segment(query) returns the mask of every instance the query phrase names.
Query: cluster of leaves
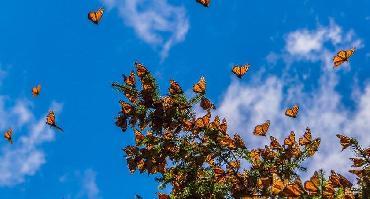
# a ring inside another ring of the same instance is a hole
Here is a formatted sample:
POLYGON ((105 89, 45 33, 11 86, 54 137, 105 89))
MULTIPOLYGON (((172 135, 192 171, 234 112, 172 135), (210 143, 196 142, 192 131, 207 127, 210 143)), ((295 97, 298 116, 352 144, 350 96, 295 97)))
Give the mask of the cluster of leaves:
POLYGON ((171 80, 167 95, 161 96, 155 80, 151 74, 143 64, 135 62, 136 72, 132 71, 128 77, 124 76, 123 83, 113 82, 112 86, 124 94, 128 101, 119 101, 122 108, 116 120, 116 125, 126 132, 129 126, 133 129, 135 136, 135 145, 125 147, 126 158, 129 169, 132 173, 136 171, 142 173, 155 174, 162 188, 169 185, 172 189, 170 195, 158 194, 159 198, 212 198, 271 197, 313 197, 332 198, 346 190, 350 190, 352 186, 347 179, 333 171, 329 180, 324 179, 323 172, 316 172, 314 177, 303 185, 296 170, 306 170, 301 165, 306 159, 313 156, 320 146, 320 138, 313 139, 309 127, 297 143, 294 131, 281 143, 275 138, 271 136, 270 145, 263 148, 248 149, 243 140, 238 134, 231 135, 227 129, 227 121, 217 116, 212 117, 213 103, 205 96, 206 82, 203 77, 192 87, 196 95, 188 99, 177 82, 171 80), (203 116, 196 117, 193 107, 198 103, 207 113, 203 116), (332 195, 323 193, 332 187, 326 184, 331 184, 334 191, 332 195), (318 184, 315 178, 320 179, 318 184))

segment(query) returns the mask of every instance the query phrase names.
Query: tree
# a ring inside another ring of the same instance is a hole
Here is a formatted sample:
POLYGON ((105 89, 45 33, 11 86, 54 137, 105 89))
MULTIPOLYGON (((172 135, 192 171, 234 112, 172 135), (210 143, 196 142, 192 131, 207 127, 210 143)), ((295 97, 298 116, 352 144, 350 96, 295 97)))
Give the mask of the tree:
MULTIPOLYGON (((248 149, 243 140, 238 134, 231 135, 227 129, 227 121, 216 115, 212 119, 212 112, 215 108, 214 104, 206 97, 206 82, 203 77, 192 87, 196 96, 188 98, 176 81, 171 80, 167 94, 161 96, 155 79, 143 64, 135 62, 136 72, 132 71, 129 76, 123 76, 123 83, 116 82, 111 85, 120 92, 124 94, 126 101, 120 100, 121 110, 116 119, 116 124, 124 133, 130 126, 135 134, 135 145, 123 148, 129 169, 132 173, 136 171, 155 175, 162 188, 168 186, 172 188, 170 195, 158 193, 158 198, 238 198, 269 197, 333 198, 344 195, 348 198, 354 198, 354 194, 368 189, 368 179, 367 174, 358 174, 359 183, 364 186, 356 191, 351 183, 343 176, 332 170, 329 180, 325 178, 323 171, 315 172, 311 179, 303 184, 297 171, 307 169, 300 165, 308 158, 312 158, 319 147, 321 138, 312 138, 312 133, 308 127, 302 138, 296 140, 294 131, 290 133, 281 144, 276 138, 270 136, 270 145, 262 148, 248 149), (207 112, 204 116, 196 118, 193 106, 199 104, 207 112), (241 166, 242 162, 247 162, 248 166, 241 166)), ((365 163, 355 165, 364 167, 361 172, 369 170, 369 149, 360 149, 353 138, 349 141, 365 163)), ((270 123, 266 126, 260 125, 256 127, 256 131, 267 131, 270 123)), ((254 134, 265 136, 266 133, 258 133, 254 134)))

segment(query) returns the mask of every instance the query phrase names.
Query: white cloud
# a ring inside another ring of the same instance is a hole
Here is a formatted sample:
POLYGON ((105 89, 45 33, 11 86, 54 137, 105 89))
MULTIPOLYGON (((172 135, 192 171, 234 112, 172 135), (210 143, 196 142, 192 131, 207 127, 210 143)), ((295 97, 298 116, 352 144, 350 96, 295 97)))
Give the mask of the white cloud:
MULTIPOLYGON (((287 35, 286 40, 286 44, 285 49, 287 53, 285 59, 289 62, 297 60, 321 61, 323 57, 328 50, 327 46, 338 48, 333 50, 339 50, 339 48, 350 48, 354 47, 359 48, 363 47, 361 39, 354 39, 355 36, 352 30, 345 33, 344 34, 342 28, 337 25, 333 20, 331 20, 329 26, 319 26, 316 30, 301 29, 291 32, 287 35)), ((332 57, 327 57, 330 59, 332 57)))
POLYGON ((336 91, 339 79, 331 65, 331 56, 336 52, 329 50, 328 46, 336 48, 353 44, 362 45, 361 40, 354 38, 354 31, 344 32, 333 21, 329 27, 320 27, 316 30, 298 30, 288 34, 286 42, 286 51, 282 52, 287 60, 314 62, 315 70, 320 70, 320 77, 315 83, 319 86, 311 90, 304 89, 311 86, 299 80, 297 76, 291 75, 289 63, 282 69, 284 74, 290 74, 289 76, 284 75, 280 78, 269 74, 257 75, 253 81, 247 85, 234 81, 229 86, 218 109, 218 114, 227 117, 231 132, 238 132, 243 136, 250 147, 261 147, 269 142, 269 139, 252 136, 253 127, 267 120, 272 121, 269 133, 281 140, 288 135, 291 130, 295 131, 297 136, 303 135, 306 126, 310 127, 315 137, 321 137, 321 143, 320 150, 314 158, 306 162, 310 169, 308 174, 312 174, 313 170, 322 168, 327 171, 334 169, 349 176, 348 170, 350 166, 349 158, 352 154, 348 151, 341 152, 341 148, 338 140, 335 135, 341 133, 358 138, 361 144, 370 144, 370 138, 368 134, 370 127, 366 124, 370 119, 370 84, 366 85, 363 93, 357 93, 356 109, 345 107, 343 100, 343 93, 336 91), (284 115, 285 109, 295 103, 300 104, 300 112, 298 118, 294 119, 289 118, 284 115), (313 58, 312 54, 320 54, 320 56, 313 58))
MULTIPOLYGON (((3 96, 0 100, 0 117, 7 127, 1 125, 1 130, 3 131, 12 126, 15 125, 14 130, 14 143, 11 145, 7 143, 3 144, 0 150, 0 186, 12 186, 23 183, 26 177, 34 175, 46 161, 45 157, 45 153, 40 147, 40 145, 46 142, 52 142, 55 138, 55 132, 45 126, 45 114, 37 120, 33 119, 35 118, 31 111, 31 103, 24 101, 18 101, 13 107, 8 110, 5 107, 5 99, 3 96), (22 128, 26 128, 29 133, 20 136, 22 128), (3 113, 7 113, 5 118, 3 113)), ((61 111, 62 105, 54 102, 50 107, 57 112, 61 111)))
POLYGON ((91 169, 87 169, 83 171, 75 171, 73 174, 67 173, 58 178, 60 183, 65 183, 71 185, 77 186, 77 188, 78 192, 73 193, 69 193, 63 196, 66 198, 73 198, 77 199, 82 198, 93 199, 97 199, 101 198, 100 191, 100 190, 96 181, 96 175, 97 175, 95 171, 91 169))
POLYGON ((96 175, 95 171, 94 171, 90 169, 84 171, 83 185, 83 189, 84 193, 86 193, 88 199, 98 199, 99 197, 99 189, 96 182, 96 175))
POLYGON ((189 22, 184 7, 172 5, 167 2, 167 0, 156 0, 152 1, 146 0, 102 0, 104 4, 110 8, 117 8, 123 20, 126 25, 133 28, 138 36, 147 43, 152 45, 161 47, 161 56, 162 60, 166 58, 172 46, 184 40, 189 28, 189 22))

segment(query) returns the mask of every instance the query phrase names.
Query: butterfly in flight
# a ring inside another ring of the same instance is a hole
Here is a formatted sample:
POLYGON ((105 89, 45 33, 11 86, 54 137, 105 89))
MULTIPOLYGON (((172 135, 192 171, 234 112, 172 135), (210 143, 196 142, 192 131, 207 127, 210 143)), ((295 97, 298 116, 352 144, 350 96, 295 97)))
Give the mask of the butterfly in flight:
POLYGON ((41 90, 41 85, 38 85, 32 88, 32 95, 36 97, 37 96, 40 94, 41 90))
POLYGON ((266 134, 268 131, 270 125, 270 121, 268 120, 262 124, 256 126, 253 132, 254 135, 261 136, 266 136, 266 134))
POLYGON ((55 113, 52 111, 50 111, 47 116, 46 119, 46 124, 50 126, 51 127, 53 127, 63 132, 63 129, 58 126, 57 125, 55 119, 55 113))
POLYGON ((353 55, 356 49, 354 48, 346 50, 340 50, 333 58, 333 60, 334 68, 338 67, 345 62, 348 62, 350 57, 353 55))
POLYGON ((237 65, 232 68, 232 72, 239 78, 242 78, 247 72, 249 70, 250 64, 246 64, 244 65, 237 65))
POLYGON ((104 9, 102 8, 100 8, 96 11, 90 11, 88 14, 88 18, 91 22, 95 24, 99 24, 99 23, 102 18, 104 11, 104 9))
POLYGON ((211 0, 197 0, 197 2, 201 4, 205 7, 209 7, 209 6, 211 2, 211 0))
POLYGON ((299 106, 297 104, 293 106, 294 107, 289 108, 285 111, 285 115, 289 117, 296 118, 299 110, 299 106))
POLYGON ((11 128, 4 133, 4 137, 8 142, 9 140, 9 143, 13 144, 13 142, 12 138, 13 132, 12 128, 11 128))

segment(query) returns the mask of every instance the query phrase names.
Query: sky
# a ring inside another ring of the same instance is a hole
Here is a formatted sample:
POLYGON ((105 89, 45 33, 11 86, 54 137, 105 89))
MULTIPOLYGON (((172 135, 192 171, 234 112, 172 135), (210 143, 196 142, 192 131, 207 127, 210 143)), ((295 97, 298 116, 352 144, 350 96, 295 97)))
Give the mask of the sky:
POLYGON ((215 102, 217 108, 216 112, 228 120, 230 131, 240 133, 250 147, 263 146, 268 140, 251 136, 254 126, 268 119, 271 123, 269 134, 281 139, 292 130, 301 136, 307 126, 311 128, 313 135, 321 137, 321 147, 316 157, 304 163, 309 169, 305 175, 311 175, 313 170, 322 168, 328 172, 332 167, 349 178, 350 152, 342 152, 335 134, 341 133, 358 138, 362 145, 368 146, 370 142, 370 80, 370 17, 368 0, 345 0, 333 1, 295 0, 277 1, 213 0, 209 8, 205 8, 193 0, 97 0, 85 1, 65 0, 61 1, 39 0, 34 1, 15 0, 0 2, 2 10, 0 20, 0 131, 4 132, 11 126, 14 130, 14 144, 10 145, 4 140, 0 142, 0 194, 2 199, 47 199, 54 198, 77 199, 119 199, 134 198, 137 193, 146 198, 156 198, 157 185, 152 176, 130 173, 126 165, 121 148, 133 142, 132 132, 122 133, 114 124, 114 119, 120 109, 118 102, 123 97, 111 88, 111 82, 121 80, 121 74, 129 74, 135 60, 140 60, 155 75, 164 94, 169 84, 168 80, 175 79, 186 91, 203 75, 207 81, 207 96, 215 102), (337 50, 357 47, 357 51, 350 62, 334 70, 330 61, 337 50), (56 110, 57 123, 65 130, 62 134, 45 126, 44 118, 49 110, 56 110), (96 26, 87 20, 87 12, 103 7, 106 11, 100 24, 96 26), (233 65, 251 63, 250 69, 241 81, 229 72, 233 65), (292 120, 283 115, 285 108, 296 103, 301 106, 298 119, 292 120), (33 99, 30 88, 38 84, 43 86, 39 97, 33 99))

